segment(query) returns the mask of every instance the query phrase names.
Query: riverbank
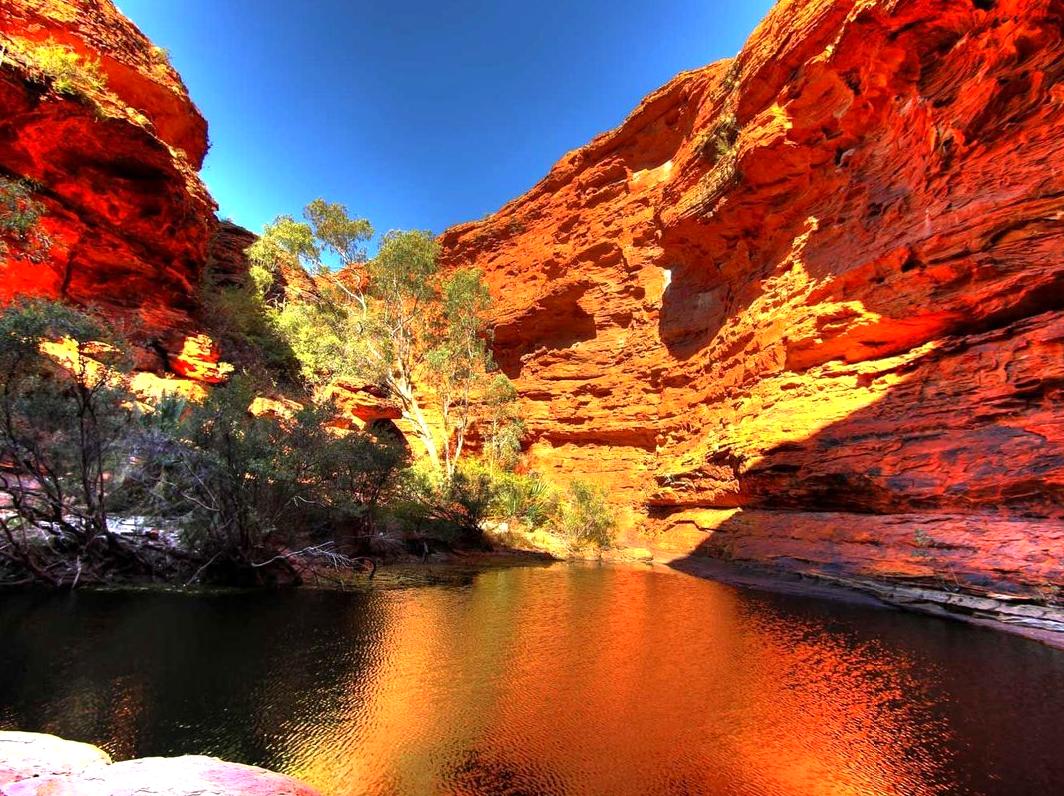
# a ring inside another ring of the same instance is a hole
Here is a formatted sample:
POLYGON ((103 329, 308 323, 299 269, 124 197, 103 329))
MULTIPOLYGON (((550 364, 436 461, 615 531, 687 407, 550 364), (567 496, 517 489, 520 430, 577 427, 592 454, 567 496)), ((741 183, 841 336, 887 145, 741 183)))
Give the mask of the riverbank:
POLYGON ((95 746, 40 733, 0 732, 0 796, 320 796, 319 792, 293 778, 257 767, 226 762, 216 758, 194 755, 169 758, 160 757, 137 759, 114 763, 105 751, 95 746))
POLYGON ((621 545, 607 550, 571 550, 563 539, 543 531, 508 534, 502 541, 511 544, 518 553, 541 553, 557 560, 644 564, 668 568, 693 576, 737 586, 812 598, 842 601, 895 609, 959 621, 1025 637, 1058 649, 1064 649, 1064 607, 1004 593, 981 593, 933 588, 920 583, 831 574, 822 571, 759 564, 748 561, 726 561, 690 551, 682 552, 665 548, 621 545))
POLYGON ((653 563, 693 576, 737 586, 793 595, 873 605, 954 620, 1024 637, 1064 651, 1064 608, 1040 604, 1002 594, 980 595, 934 589, 916 585, 878 581, 868 578, 832 576, 822 573, 800 572, 756 564, 727 562, 706 557, 682 556, 654 550, 653 563))

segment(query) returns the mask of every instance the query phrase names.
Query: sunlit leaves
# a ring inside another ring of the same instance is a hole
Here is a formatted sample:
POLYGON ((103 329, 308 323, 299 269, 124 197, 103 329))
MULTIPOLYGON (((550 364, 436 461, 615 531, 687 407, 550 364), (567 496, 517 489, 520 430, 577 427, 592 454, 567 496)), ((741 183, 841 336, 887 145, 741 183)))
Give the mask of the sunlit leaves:
POLYGON ((350 217, 345 206, 338 203, 329 203, 320 198, 314 200, 305 208, 304 215, 315 237, 325 249, 337 255, 343 265, 350 265, 365 260, 364 244, 373 238, 373 228, 368 220, 350 217))

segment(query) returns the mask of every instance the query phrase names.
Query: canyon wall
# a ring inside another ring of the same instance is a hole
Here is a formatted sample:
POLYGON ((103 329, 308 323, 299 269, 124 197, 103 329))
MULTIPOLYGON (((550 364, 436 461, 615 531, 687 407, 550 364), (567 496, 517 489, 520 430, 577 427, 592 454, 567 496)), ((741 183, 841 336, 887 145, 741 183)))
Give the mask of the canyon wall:
POLYGON ((16 256, 0 257, 0 302, 19 296, 58 298, 92 309, 119 323, 136 344, 139 366, 210 382, 221 378, 212 341, 200 335, 197 321, 199 280, 215 228, 214 203, 197 174, 207 150, 207 126, 163 50, 153 44, 107 0, 4 0, 0 24, 0 176, 27 182, 44 211, 40 224, 52 243, 46 257, 37 264, 16 256), (54 78, 61 54, 76 53, 75 71, 98 65, 99 81, 66 89, 54 78), (43 71, 39 63, 45 56, 52 60, 43 71))
MULTIPOLYGON (((1064 178, 1056 161, 1064 144, 1064 3, 1059 0, 781 0, 735 59, 682 74, 645 100, 621 126, 564 157, 540 184, 483 221, 455 227, 442 235, 445 266, 483 268, 496 299, 494 345, 498 361, 519 387, 529 427, 528 464, 560 481, 579 476, 600 482, 624 508, 628 536, 671 558, 707 556, 774 564, 791 570, 1059 600, 1064 572, 1064 178)), ((143 370, 209 383, 225 377, 215 344, 202 334, 201 279, 209 266, 220 284, 241 282, 249 233, 214 220, 214 204, 197 175, 207 148, 206 125, 167 58, 106 0, 5 0, 0 25, 0 176, 30 181, 52 246, 44 262, 0 256, 0 301, 27 294, 60 297, 130 325, 143 370), (104 81, 97 90, 64 93, 17 53, 58 44, 99 65, 104 81)))
POLYGON ((578 475, 597 480, 631 510, 630 528, 665 554, 769 562, 791 569, 1054 599, 1064 583, 1064 185, 1059 159, 1064 149, 1064 3, 1049 0, 781 0, 735 59, 683 74, 646 99, 619 128, 566 155, 538 185, 485 220, 452 228, 442 237, 447 265, 483 268, 496 299, 496 358, 519 387, 529 421, 532 465, 562 479, 578 475))

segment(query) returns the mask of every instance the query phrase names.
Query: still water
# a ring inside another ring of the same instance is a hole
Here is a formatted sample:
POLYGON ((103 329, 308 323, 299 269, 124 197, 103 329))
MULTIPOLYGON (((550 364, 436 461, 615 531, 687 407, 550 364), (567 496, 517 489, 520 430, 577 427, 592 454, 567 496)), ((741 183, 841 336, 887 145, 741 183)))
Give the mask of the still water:
POLYGON ((101 745, 118 758, 198 752, 265 766, 302 778, 328 794, 906 794, 1064 794, 1064 654, 1028 641, 959 624, 851 605, 747 591, 664 571, 562 566, 487 571, 455 585, 353 594, 318 592, 200 596, 142 593, 0 594, 0 728, 44 731, 101 745))

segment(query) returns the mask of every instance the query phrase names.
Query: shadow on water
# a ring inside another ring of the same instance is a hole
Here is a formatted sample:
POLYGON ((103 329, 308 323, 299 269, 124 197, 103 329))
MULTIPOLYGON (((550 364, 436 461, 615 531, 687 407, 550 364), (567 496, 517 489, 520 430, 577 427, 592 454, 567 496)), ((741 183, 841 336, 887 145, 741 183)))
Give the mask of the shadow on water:
POLYGON ((742 590, 677 574, 635 569, 558 566, 487 571, 467 585, 357 594, 315 593, 197 597, 153 594, 6 595, 0 603, 0 727, 47 731, 102 744, 119 757, 203 752, 280 769, 333 794, 446 793, 832 794, 1047 793, 1063 782, 1064 655, 1030 642, 969 627, 860 606, 742 590))

